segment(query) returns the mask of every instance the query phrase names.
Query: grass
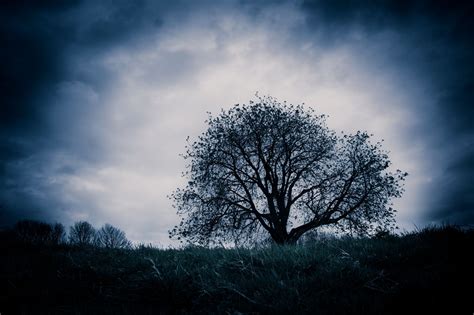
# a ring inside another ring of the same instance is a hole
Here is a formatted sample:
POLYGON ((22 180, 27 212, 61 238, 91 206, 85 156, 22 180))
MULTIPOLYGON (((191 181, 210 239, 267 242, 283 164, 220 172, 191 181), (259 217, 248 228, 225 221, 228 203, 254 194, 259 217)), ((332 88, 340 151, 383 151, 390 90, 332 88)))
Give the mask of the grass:
POLYGON ((302 246, 271 247, 259 249, 211 249, 192 247, 179 250, 171 249, 163 250, 147 247, 125 250, 118 250, 64 246, 54 247, 37 247, 20 244, 2 237, 1 247, 2 253, 0 277, 0 313, 47 314, 65 313, 80 314, 123 314, 127 313, 162 314, 210 313, 222 314, 377 314, 426 313, 472 314, 474 307, 472 293, 474 260, 472 256, 474 232, 448 227, 432 228, 400 236, 390 236, 380 239, 330 238, 302 246))

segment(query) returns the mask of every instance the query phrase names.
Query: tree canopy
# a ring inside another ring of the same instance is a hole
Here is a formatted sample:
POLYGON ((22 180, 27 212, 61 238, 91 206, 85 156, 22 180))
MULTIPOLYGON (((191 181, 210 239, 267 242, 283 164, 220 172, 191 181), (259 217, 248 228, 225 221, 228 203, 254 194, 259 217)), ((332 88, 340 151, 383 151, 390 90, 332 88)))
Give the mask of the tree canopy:
POLYGON ((65 241, 65 229, 63 225, 59 223, 51 224, 43 222, 32 220, 19 220, 15 225, 14 229, 19 240, 23 242, 38 245, 59 245, 65 241))
POLYGON ((397 170, 391 173, 389 156, 381 147, 381 142, 371 143, 371 136, 365 132, 338 135, 327 127, 325 115, 316 115, 312 109, 278 102, 273 97, 258 97, 258 101, 245 105, 236 105, 214 117, 210 114, 207 122, 208 128, 196 141, 188 145, 184 157, 187 162, 187 168, 183 175, 189 180, 185 188, 178 188, 171 196, 182 221, 170 231, 170 236, 201 244, 224 241, 248 242, 266 234, 278 244, 294 243, 306 232, 324 226, 333 226, 339 230, 367 234, 382 229, 393 229, 395 221, 391 200, 402 195, 403 189, 401 184, 407 174, 397 170))
POLYGON ((109 224, 104 224, 96 233, 96 245, 101 247, 110 248, 131 248, 132 244, 127 238, 125 232, 109 224))
POLYGON ((69 243, 81 246, 89 245, 93 245, 96 235, 96 231, 92 225, 88 222, 84 221, 74 222, 74 225, 70 227, 69 238, 69 243))

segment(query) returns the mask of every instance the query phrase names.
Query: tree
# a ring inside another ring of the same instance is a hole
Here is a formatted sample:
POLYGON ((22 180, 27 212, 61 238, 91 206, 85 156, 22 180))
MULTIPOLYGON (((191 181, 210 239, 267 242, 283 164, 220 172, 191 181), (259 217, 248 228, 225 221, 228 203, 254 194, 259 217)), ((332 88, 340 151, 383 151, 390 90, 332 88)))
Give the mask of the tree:
POLYGON ((72 244, 82 246, 93 245, 96 236, 96 232, 93 226, 88 222, 84 221, 74 222, 74 225, 70 227, 69 238, 69 242, 72 244))
POLYGON ((395 221, 390 199, 400 197, 403 191, 401 182, 407 174, 398 170, 393 173, 388 170, 390 163, 387 152, 383 151, 379 142, 372 145, 366 132, 338 136, 325 125, 325 115, 315 115, 313 110, 277 102, 273 97, 257 97, 259 102, 243 106, 237 105, 215 117, 209 114, 207 131, 200 136, 196 142, 188 144, 184 157, 187 162, 187 169, 183 175, 189 180, 185 188, 178 188, 170 197, 182 218, 181 223, 170 231, 170 236, 202 244, 220 241, 250 242, 265 232, 278 244, 294 243, 306 232, 324 226, 333 226, 341 230, 366 234, 381 228, 393 229, 395 221))
POLYGON ((64 243, 66 239, 66 234, 64 225, 60 223, 56 223, 52 226, 51 239, 51 243, 55 245, 58 245, 64 243))
POLYGON ((21 220, 16 223, 15 227, 15 231, 19 239, 23 242, 37 245, 42 244, 47 244, 49 241, 51 235, 52 229, 50 225, 46 223, 33 220, 21 220))
POLYGON ((131 242, 126 238, 126 234, 121 230, 109 224, 105 224, 105 225, 101 227, 97 233, 96 244, 99 246, 107 248, 131 248, 131 242))
POLYGON ((65 236, 64 227, 61 223, 56 223, 53 225, 43 222, 32 220, 22 220, 17 222, 14 229, 17 236, 19 240, 23 242, 32 244, 37 245, 57 245, 63 242, 65 236))

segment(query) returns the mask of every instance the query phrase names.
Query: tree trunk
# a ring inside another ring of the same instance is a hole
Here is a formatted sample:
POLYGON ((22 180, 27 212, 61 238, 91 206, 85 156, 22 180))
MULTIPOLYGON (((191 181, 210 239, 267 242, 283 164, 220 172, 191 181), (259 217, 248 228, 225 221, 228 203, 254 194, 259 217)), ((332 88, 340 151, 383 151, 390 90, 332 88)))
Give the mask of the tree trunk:
POLYGON ((299 238, 300 237, 292 237, 287 233, 272 233, 271 236, 275 244, 282 245, 292 245, 296 244, 296 243, 299 238))

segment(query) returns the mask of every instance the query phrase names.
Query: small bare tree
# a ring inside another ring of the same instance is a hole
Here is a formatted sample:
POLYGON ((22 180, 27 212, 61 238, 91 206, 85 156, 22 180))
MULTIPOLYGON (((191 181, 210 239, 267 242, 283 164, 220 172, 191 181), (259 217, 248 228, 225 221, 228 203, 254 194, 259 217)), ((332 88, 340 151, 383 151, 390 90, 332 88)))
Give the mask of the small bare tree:
POLYGON ((121 230, 109 224, 106 224, 100 228, 97 233, 96 240, 96 244, 101 247, 110 248, 131 248, 131 243, 126 237, 126 233, 121 230))
POLYGON ((88 222, 84 221, 80 221, 75 223, 70 227, 69 238, 69 242, 74 245, 84 246, 89 245, 93 245, 96 236, 96 232, 93 226, 88 222))

